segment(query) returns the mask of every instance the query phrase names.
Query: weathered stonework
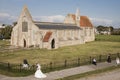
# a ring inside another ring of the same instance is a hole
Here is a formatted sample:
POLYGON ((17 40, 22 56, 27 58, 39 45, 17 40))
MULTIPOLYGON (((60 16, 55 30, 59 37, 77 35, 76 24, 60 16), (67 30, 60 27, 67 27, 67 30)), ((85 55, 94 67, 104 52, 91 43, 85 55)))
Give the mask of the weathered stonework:
MULTIPOLYGON (((37 22, 33 21, 31 16, 26 6, 23 9, 21 14, 17 22, 17 24, 13 29, 11 39, 11 45, 17 47, 35 47, 51 49, 56 49, 63 46, 75 45, 80 44, 84 44, 85 42, 94 41, 95 37, 94 31, 94 27, 92 26, 81 26, 80 21, 82 19, 73 18, 73 15, 75 18, 75 15, 68 14, 65 19, 64 23, 51 23, 41 22, 37 22)), ((76 17, 80 17, 77 13, 76 17)))

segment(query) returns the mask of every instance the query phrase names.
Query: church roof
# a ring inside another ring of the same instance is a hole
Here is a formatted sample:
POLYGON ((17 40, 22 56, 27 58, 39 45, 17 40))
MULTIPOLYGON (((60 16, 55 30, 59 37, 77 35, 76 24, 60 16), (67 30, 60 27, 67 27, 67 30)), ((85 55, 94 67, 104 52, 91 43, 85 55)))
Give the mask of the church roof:
MULTIPOLYGON (((91 22, 87 16, 80 16, 80 26, 83 27, 93 27, 92 23, 91 22)), ((74 14, 69 14, 67 15, 72 17, 74 21, 76 21, 75 17, 76 19, 76 15, 74 14)))
POLYGON ((81 16, 80 19, 80 26, 83 27, 93 27, 92 23, 91 22, 87 16, 81 16))
POLYGON ((43 42, 48 42, 50 37, 52 34, 52 32, 47 32, 44 37, 43 40, 43 42))
POLYGON ((40 29, 82 29, 76 25, 71 24, 57 23, 43 22, 34 22, 36 26, 40 29))

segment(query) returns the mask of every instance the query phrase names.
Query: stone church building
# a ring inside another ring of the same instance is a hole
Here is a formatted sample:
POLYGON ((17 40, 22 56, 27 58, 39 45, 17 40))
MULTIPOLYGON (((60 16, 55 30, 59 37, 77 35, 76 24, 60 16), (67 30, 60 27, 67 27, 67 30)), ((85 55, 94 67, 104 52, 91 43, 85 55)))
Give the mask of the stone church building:
POLYGON ((28 10, 26 6, 24 6, 22 10, 21 14, 18 20, 16 25, 13 28, 11 38, 11 45, 17 47, 35 47, 51 49, 56 49, 63 46, 76 45, 80 44, 84 44, 86 42, 94 41, 95 37, 94 28, 91 22, 88 18, 87 16, 80 16, 80 13, 78 9, 76 12, 76 14, 68 14, 65 18, 63 23, 59 23, 45 22, 34 21, 28 10))

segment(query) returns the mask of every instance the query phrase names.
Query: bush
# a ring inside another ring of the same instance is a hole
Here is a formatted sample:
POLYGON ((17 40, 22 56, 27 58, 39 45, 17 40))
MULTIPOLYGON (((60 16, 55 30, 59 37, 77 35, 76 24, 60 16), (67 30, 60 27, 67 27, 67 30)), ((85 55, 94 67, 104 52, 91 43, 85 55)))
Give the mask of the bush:
POLYGON ((116 31, 115 33, 115 31, 110 34, 115 35, 120 35, 120 31, 116 31))

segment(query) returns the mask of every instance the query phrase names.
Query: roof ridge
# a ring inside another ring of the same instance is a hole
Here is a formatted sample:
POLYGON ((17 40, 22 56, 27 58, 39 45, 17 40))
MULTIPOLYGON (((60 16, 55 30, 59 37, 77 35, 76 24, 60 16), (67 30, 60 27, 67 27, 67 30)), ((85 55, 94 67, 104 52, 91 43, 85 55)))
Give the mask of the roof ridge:
POLYGON ((34 21, 35 24, 40 24, 47 25, 45 24, 54 25, 66 25, 73 26, 77 26, 74 24, 63 23, 59 23, 49 22, 36 22, 34 21))

